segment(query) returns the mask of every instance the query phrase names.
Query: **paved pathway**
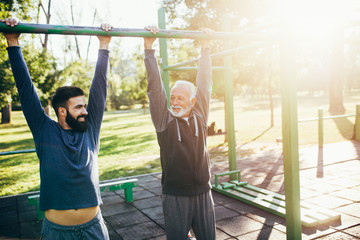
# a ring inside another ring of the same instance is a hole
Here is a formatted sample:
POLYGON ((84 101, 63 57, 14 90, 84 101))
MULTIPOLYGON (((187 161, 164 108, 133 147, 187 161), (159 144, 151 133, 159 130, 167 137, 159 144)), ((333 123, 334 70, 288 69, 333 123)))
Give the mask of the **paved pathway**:
MULTIPOLYGON (((314 228, 302 228, 302 239, 360 239, 360 144, 351 141, 325 145, 323 149, 319 151, 317 147, 309 147, 300 149, 301 200, 334 210, 341 214, 341 221, 334 222, 314 228)), ((139 187, 134 188, 134 203, 125 203, 123 190, 102 193, 104 204, 101 208, 110 233, 111 239, 128 239, 132 240, 143 239, 165 239, 164 224, 161 205, 161 195, 160 174, 149 174, 135 177, 139 179, 139 187)), ((279 240, 286 239, 286 228, 284 219, 213 191, 216 213, 217 239, 262 239, 279 240)), ((248 144, 237 149, 238 153, 237 167, 242 171, 242 180, 247 181, 253 185, 283 194, 284 190, 283 167, 281 145, 270 145, 248 144)), ((0 239, 38 239, 42 221, 37 221, 34 206, 27 205, 27 194, 0 198, 0 239)), ((227 161, 213 156, 212 161, 212 174, 227 171, 227 161)))

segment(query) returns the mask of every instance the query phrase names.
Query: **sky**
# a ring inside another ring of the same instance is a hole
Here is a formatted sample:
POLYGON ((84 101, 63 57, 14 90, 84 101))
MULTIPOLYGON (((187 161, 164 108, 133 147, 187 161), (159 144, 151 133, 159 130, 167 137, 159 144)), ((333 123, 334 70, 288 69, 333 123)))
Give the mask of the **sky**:
MULTIPOLYGON (((142 28, 147 25, 157 25, 157 12, 161 5, 161 0, 75 0, 69 0, 57 1, 52 0, 51 15, 50 24, 59 25, 97 26, 99 26, 103 22, 111 23, 114 27, 129 28, 142 28), (71 16, 71 1, 73 5, 74 25, 71 16), (93 25, 94 13, 96 9, 96 17, 93 25)), ((56 57, 62 57, 64 53, 65 41, 64 36, 58 35, 50 35, 50 48, 56 57)), ((130 54, 140 45, 144 42, 141 38, 135 38, 123 37, 121 41, 121 46, 123 46, 126 53, 130 54)), ((88 46, 89 38, 88 36, 77 36, 80 46, 81 57, 85 59, 88 46)), ((96 61, 98 46, 98 41, 96 37, 92 37, 89 54, 89 61, 96 61)), ((46 21, 42 12, 40 15, 40 23, 45 23, 46 21)), ((43 3, 46 9, 47 7, 47 1, 45 0, 43 3)), ((76 50, 74 49, 74 55, 76 50)), ((113 37, 113 42, 115 37, 113 37)))

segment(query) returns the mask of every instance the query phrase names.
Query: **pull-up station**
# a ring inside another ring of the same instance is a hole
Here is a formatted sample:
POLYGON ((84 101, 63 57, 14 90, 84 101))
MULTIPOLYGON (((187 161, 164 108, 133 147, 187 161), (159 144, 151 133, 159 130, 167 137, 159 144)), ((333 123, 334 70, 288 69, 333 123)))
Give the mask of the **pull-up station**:
MULTIPOLYGON (((295 77, 294 70, 294 49, 292 45, 291 26, 287 26, 285 20, 281 31, 285 37, 280 39, 277 35, 265 33, 237 32, 215 32, 210 36, 200 31, 166 30, 165 17, 165 8, 160 8, 158 12, 158 18, 160 30, 157 34, 153 34, 143 29, 119 28, 113 28, 111 32, 106 32, 97 27, 38 24, 20 23, 15 27, 8 26, 4 23, 0 23, 0 32, 43 34, 76 35, 88 36, 93 35, 101 35, 125 37, 150 37, 161 38, 159 42, 161 75, 165 90, 169 95, 169 70, 193 70, 197 67, 185 68, 179 68, 198 61, 194 60, 169 66, 168 62, 166 38, 189 39, 203 39, 224 40, 224 45, 230 40, 239 41, 246 40, 257 41, 249 45, 234 49, 229 49, 223 52, 211 55, 214 57, 224 57, 224 66, 213 67, 213 70, 219 70, 224 71, 224 80, 226 100, 226 106, 225 111, 227 128, 229 159, 229 172, 215 175, 216 182, 213 186, 214 190, 282 216, 286 217, 286 234, 288 240, 301 240, 300 188, 299 181, 299 166, 298 147, 296 90, 292 81, 295 77), (236 166, 236 149, 234 123, 232 88, 233 88, 231 54, 255 47, 265 46, 265 44, 275 42, 280 45, 281 55, 282 117, 283 139, 285 196, 270 192, 266 190, 253 187, 245 182, 241 182, 241 176, 236 166), (218 176, 230 175, 230 183, 218 183, 218 176)), ((337 218, 337 216, 320 213, 321 222, 330 217, 337 218)), ((317 221, 311 220, 307 225, 315 225, 317 221)), ((231 30, 228 23, 223 29, 231 30)))
POLYGON ((100 27, 81 26, 59 25, 44 24, 20 23, 14 27, 7 26, 5 23, 0 23, 0 32, 19 33, 46 34, 69 35, 75 35, 92 36, 96 35, 126 37, 144 37, 167 38, 196 39, 244 39, 258 39, 271 37, 271 35, 267 34, 232 32, 215 32, 210 36, 200 31, 167 30, 161 29, 157 34, 153 34, 144 29, 132 28, 114 28, 108 32, 103 31, 100 27))

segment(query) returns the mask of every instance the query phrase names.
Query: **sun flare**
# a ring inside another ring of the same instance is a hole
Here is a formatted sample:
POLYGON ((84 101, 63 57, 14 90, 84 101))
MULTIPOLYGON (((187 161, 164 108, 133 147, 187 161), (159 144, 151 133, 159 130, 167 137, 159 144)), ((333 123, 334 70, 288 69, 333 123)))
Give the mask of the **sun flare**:
POLYGON ((321 42, 330 40, 344 28, 346 24, 352 21, 356 18, 355 12, 354 1, 350 0, 346 0, 342 1, 338 0, 303 0, 301 1, 289 1, 283 8, 283 19, 290 22, 293 28, 295 35, 299 36, 303 40, 305 39, 311 42, 321 42))

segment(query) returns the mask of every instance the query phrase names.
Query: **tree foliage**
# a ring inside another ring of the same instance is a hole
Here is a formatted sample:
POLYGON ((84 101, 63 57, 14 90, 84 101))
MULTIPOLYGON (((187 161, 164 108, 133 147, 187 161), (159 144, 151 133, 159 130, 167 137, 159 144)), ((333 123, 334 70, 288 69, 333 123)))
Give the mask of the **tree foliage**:
POLYGON ((48 100, 50 99, 56 88, 60 86, 62 82, 59 80, 62 72, 63 71, 57 70, 57 65, 56 61, 52 55, 42 49, 36 49, 33 45, 29 44, 22 49, 25 61, 26 61, 29 71, 31 77, 35 86, 37 87, 40 98, 44 107, 48 104, 48 100))
MULTIPOLYGON (((0 40, 0 97, 0 109, 3 109, 2 114, 2 119, 1 123, 7 123, 11 121, 11 109, 10 104, 13 98, 16 98, 16 92, 14 79, 13 79, 10 67, 10 63, 8 59, 6 50, 7 44, 5 39, 1 33, 0 40)), ((0 18, 3 19, 4 18, 15 17, 27 20, 31 19, 31 12, 33 9, 33 5, 31 0, 17 0, 19 1, 11 0, 5 0, 0 2, 0 18)))
MULTIPOLYGON (((25 61, 29 69, 30 75, 37 90, 43 106, 47 106, 52 93, 54 92, 57 87, 61 85, 61 81, 59 81, 61 73, 57 66, 56 59, 44 48, 35 47, 36 38, 30 35, 22 35, 20 38, 20 42, 25 61)), ((2 86, 0 94, 0 107, 4 107, 12 100, 17 100, 17 93, 9 62, 6 51, 2 51, 0 54, 2 57, 0 63, 0 85, 2 86)), ((22 22, 30 21, 35 18, 36 14, 34 6, 37 6, 38 1, 32 0, 20 0, 16 1, 2 1, 0 7, 6 11, 1 12, 0 18, 16 17, 22 22)), ((2 35, 0 47, 5 50, 7 45, 5 39, 2 35)))
MULTIPOLYGON (((269 32, 280 29, 281 3, 277 0, 256 0, 252 1, 240 0, 163 0, 162 3, 168 15, 167 21, 174 26, 172 28, 191 30, 200 30, 205 27, 209 27, 217 31, 237 31, 252 33, 269 32), (224 19, 229 18, 228 29, 225 29, 224 19)), ((341 59, 346 50, 331 46, 331 39, 326 39, 321 45, 309 47, 315 50, 299 49, 302 47, 296 46, 297 53, 296 66, 296 80, 300 90, 311 92, 318 90, 329 93, 330 108, 343 109, 342 102, 343 80, 345 74, 347 87, 354 86, 358 75, 356 69, 358 53, 345 56, 345 60, 352 58, 352 65, 341 67, 344 63, 341 59)), ((273 89, 279 89, 279 61, 280 51, 276 46, 269 49, 262 47, 243 53, 233 55, 233 74, 235 93, 274 93, 273 89), (263 60, 267 58, 267 63, 263 60)), ((245 46, 254 40, 247 40, 227 42, 223 41, 213 41, 212 49, 215 53, 222 49, 221 45, 231 48, 241 46, 245 46)), ((221 73, 214 73, 214 93, 220 97, 222 93, 221 73)), ((333 28, 337 37, 343 35, 343 29, 339 31, 333 28)), ((212 65, 222 65, 221 60, 215 60, 212 65)), ((357 31, 347 31, 352 35, 357 31)), ((304 44, 298 40, 297 45, 304 44)), ((310 41, 314 40, 309 35, 310 41)), ((318 12, 321 17, 322 12, 318 12)))
MULTIPOLYGON (((163 4, 168 14, 168 23, 175 25, 171 28, 176 28, 190 30, 201 30, 205 28, 211 28, 216 31, 241 31, 245 32, 264 31, 270 31, 274 26, 277 20, 276 9, 271 8, 270 1, 266 0, 245 1, 231 0, 163 0, 163 4), (224 30, 225 27, 229 29, 224 30)), ((279 77, 273 77, 271 85, 267 83, 269 76, 277 73, 271 70, 269 66, 276 69, 277 65, 274 61, 276 58, 270 56, 278 54, 273 50, 266 47, 251 48, 245 52, 238 53, 234 52, 233 57, 233 69, 234 91, 237 94, 250 93, 256 93, 266 94, 270 91, 268 86, 278 86, 279 77), (270 65, 266 60, 272 61, 270 65)), ((230 41, 222 40, 220 41, 212 41, 211 46, 212 53, 247 45, 253 42, 248 40, 238 41, 230 41)), ((223 73, 219 71, 213 71, 213 95, 218 98, 223 99, 224 95, 224 81, 223 73)), ((177 51, 179 56, 189 55, 183 61, 194 58, 191 55, 199 52, 193 50, 198 48, 200 44, 196 41, 192 44, 179 47, 177 51)), ((171 76, 176 78, 180 77, 186 79, 186 76, 191 76, 190 79, 193 79, 192 73, 171 73, 171 76)), ((219 58, 212 61, 213 66, 223 66, 223 59, 219 58)))
POLYGON ((143 53, 137 52, 129 57, 124 54, 123 47, 120 41, 113 40, 111 46, 110 69, 110 74, 108 78, 108 96, 107 109, 113 109, 118 110, 123 107, 128 108, 132 108, 137 103, 145 104, 146 98, 146 84, 147 86, 145 69, 143 65, 143 53))
POLYGON ((171 24, 182 24, 180 27, 185 29, 200 30, 205 27, 210 27, 217 31, 221 31, 223 28, 222 23, 224 16, 229 16, 233 27, 233 31, 238 31, 242 29, 244 30, 255 26, 264 25, 268 26, 276 21, 276 18, 278 10, 274 7, 277 1, 263 0, 245 1, 247 0, 163 0, 162 3, 169 15, 168 19, 171 24), (178 20, 182 18, 182 22, 178 20))

